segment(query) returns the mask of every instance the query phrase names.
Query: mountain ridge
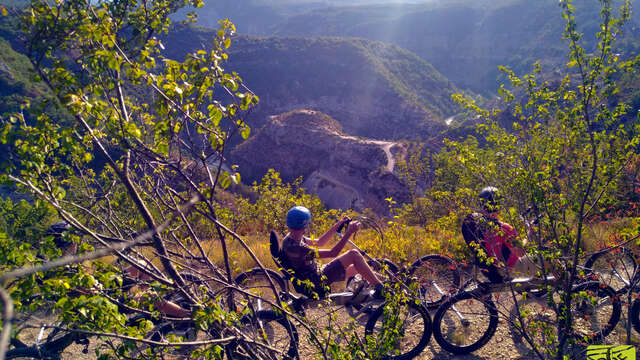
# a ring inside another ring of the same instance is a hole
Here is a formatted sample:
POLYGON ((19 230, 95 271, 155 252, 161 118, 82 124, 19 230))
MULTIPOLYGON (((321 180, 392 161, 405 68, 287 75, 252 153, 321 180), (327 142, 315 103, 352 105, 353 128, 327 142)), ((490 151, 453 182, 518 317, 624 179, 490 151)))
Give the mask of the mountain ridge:
MULTIPOLYGON (((229 60, 224 66, 226 70, 236 72, 241 75, 245 84, 260 97, 260 104, 249 116, 250 124, 262 125, 268 116, 298 109, 310 109, 326 113, 340 122, 345 131, 351 134, 375 139, 428 138, 445 129, 444 119, 460 111, 458 105, 451 100, 451 94, 459 91, 429 64, 408 51, 393 45, 363 39, 326 37, 313 39, 294 37, 281 38, 267 37, 236 36, 229 50, 229 60)), ((189 26, 181 26, 178 37, 166 39, 167 57, 180 59, 188 52, 198 49, 213 37, 213 30, 189 26)))

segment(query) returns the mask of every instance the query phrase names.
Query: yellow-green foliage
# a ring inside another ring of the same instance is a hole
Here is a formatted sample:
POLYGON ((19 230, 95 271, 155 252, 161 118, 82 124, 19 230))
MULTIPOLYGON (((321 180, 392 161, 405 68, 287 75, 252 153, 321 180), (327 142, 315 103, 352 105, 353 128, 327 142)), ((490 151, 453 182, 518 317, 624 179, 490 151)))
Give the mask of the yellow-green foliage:
MULTIPOLYGON (((384 257, 400 264, 408 264, 423 256, 430 254, 444 254, 461 263, 473 258, 461 235, 460 227, 463 217, 478 208, 475 192, 464 186, 453 191, 432 192, 425 201, 426 206, 420 209, 413 207, 394 208, 390 219, 375 218, 375 215, 367 214, 380 228, 375 229, 364 222, 362 228, 352 240, 372 257, 384 257), (416 222, 417 217, 424 220, 420 223, 416 222)), ((337 210, 327 210, 316 196, 306 193, 300 186, 300 178, 292 184, 284 183, 277 172, 271 170, 263 178, 260 184, 254 184, 253 189, 255 196, 253 200, 239 196, 226 195, 224 202, 228 206, 218 210, 219 219, 229 226, 240 235, 263 265, 270 268, 275 267, 269 252, 269 232, 274 229, 281 239, 286 233, 285 218, 289 208, 295 205, 303 205, 310 209, 313 216, 310 234, 313 239, 319 237, 344 214, 337 210)), ((627 219, 589 224, 586 233, 585 251, 590 252, 600 248, 634 227, 638 221, 627 219)), ((257 265, 237 240, 229 240, 228 245, 232 269, 234 273, 242 272, 257 265)), ((501 210, 501 218, 512 225, 522 234, 527 233, 515 207, 507 207, 501 210)), ((217 240, 213 240, 206 246, 213 261, 223 264, 222 252, 217 240)), ((361 215, 352 211, 347 214, 353 218, 361 215)), ((337 241, 337 237, 325 246, 330 247, 337 241)), ((393 206, 393 199, 388 200, 393 206)))
POLYGON ((338 211, 334 210, 327 211, 324 205, 318 197, 306 193, 300 185, 303 179, 299 178, 291 184, 283 183, 278 173, 271 168, 259 184, 255 183, 252 188, 257 197, 254 201, 241 197, 236 200, 236 212, 232 214, 226 213, 226 221, 234 223, 240 233, 253 233, 268 232, 273 230, 282 235, 286 230, 285 218, 288 211, 293 206, 300 205, 309 208, 312 214, 312 220, 311 229, 312 233, 323 231, 329 225, 337 219, 338 211))
MULTIPOLYGON (((269 251, 269 232, 274 229, 281 239, 286 233, 285 217, 287 212, 293 205, 304 205, 312 211, 312 222, 309 235, 314 239, 320 236, 345 214, 354 217, 362 216, 352 211, 345 213, 338 210, 326 210, 320 199, 313 195, 307 193, 300 187, 301 179, 296 180, 293 184, 284 183, 277 172, 270 170, 263 178, 261 182, 253 185, 254 200, 237 195, 235 200, 227 198, 224 202, 229 206, 218 210, 219 219, 239 234, 255 254, 264 266, 274 268, 269 251)), ((381 219, 369 214, 370 221, 378 224, 378 229, 369 226, 368 221, 363 222, 362 228, 352 240, 361 248, 374 257, 385 257, 399 263, 410 263, 425 255, 435 253, 444 254, 462 261, 466 256, 466 246, 459 231, 461 219, 467 208, 461 207, 458 212, 448 212, 440 208, 436 212, 448 214, 419 226, 414 224, 402 209, 391 209, 398 213, 391 219, 381 219)), ((241 272, 257 265, 238 241, 230 241, 228 247, 234 272, 241 272)), ((223 263, 222 254, 215 240, 208 247, 211 252, 209 255, 218 263, 223 263)), ((454 196, 440 195, 444 198, 454 198, 453 204, 458 201, 466 194, 455 194, 454 196)), ((337 241, 337 237, 326 246, 331 247, 337 241)), ((388 199, 390 206, 394 204, 393 199, 388 199)), ((344 249, 350 249, 349 244, 344 249)))
POLYGON ((357 236, 355 241, 358 246, 374 257, 385 257, 397 263, 410 263, 425 255, 437 253, 460 258, 460 254, 464 252, 464 242, 461 236, 454 236, 444 231, 435 230, 429 231, 422 227, 408 225, 397 223, 393 223, 385 227, 382 240, 377 232, 370 230, 363 231, 357 236))
POLYGON ((591 223, 586 226, 584 250, 587 253, 593 252, 603 248, 623 244, 628 248, 636 249, 639 244, 638 240, 628 243, 627 240, 633 238, 637 235, 637 230, 640 223, 640 218, 630 218, 617 218, 591 223))

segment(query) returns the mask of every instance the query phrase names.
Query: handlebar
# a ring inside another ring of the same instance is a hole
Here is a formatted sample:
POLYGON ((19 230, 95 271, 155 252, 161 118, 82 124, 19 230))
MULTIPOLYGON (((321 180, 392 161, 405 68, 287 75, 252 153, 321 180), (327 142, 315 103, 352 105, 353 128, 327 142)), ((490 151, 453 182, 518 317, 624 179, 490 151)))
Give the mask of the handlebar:
MULTIPOLYGON (((353 241, 349 240, 347 241, 351 246, 362 254, 365 259, 372 261, 378 264, 380 268, 384 268, 385 273, 391 278, 400 283, 404 289, 409 290, 408 286, 404 283, 401 277, 385 268, 378 260, 372 257, 364 250, 357 245, 353 241)), ((379 225, 372 219, 365 217, 357 217, 357 220, 361 222, 376 230, 380 236, 383 241, 384 239, 383 232, 379 225)), ((340 236, 345 236, 341 231, 345 230, 353 219, 349 218, 348 220, 343 223, 336 229, 336 233, 340 236)), ((402 274, 405 271, 401 271, 402 274)))
POLYGON ((350 217, 349 219, 341 224, 335 232, 339 234, 343 232, 341 231, 346 228, 349 224, 351 221, 350 217))

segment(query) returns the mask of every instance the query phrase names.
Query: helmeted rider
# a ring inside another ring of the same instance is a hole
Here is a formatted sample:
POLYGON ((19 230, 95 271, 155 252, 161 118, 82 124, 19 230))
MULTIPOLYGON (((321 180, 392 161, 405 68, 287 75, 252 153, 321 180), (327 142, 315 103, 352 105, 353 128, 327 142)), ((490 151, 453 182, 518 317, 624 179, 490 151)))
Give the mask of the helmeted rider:
MULTIPOLYGON (((525 251, 520 247, 514 244, 518 235, 516 230, 509 224, 500 220, 498 216, 502 205, 502 197, 498 188, 489 186, 482 189, 478 195, 481 205, 481 212, 475 212, 466 216, 462 224, 462 233, 466 243, 473 249, 478 264, 483 270, 488 279, 492 282, 503 282, 508 273, 512 271, 532 275, 538 268, 529 257, 525 256, 525 251)), ((527 240, 523 239, 523 246, 527 240)))
POLYGON ((334 282, 342 281, 356 274, 360 274, 369 284, 376 287, 376 295, 382 295, 382 284, 380 280, 366 262, 361 253, 356 250, 350 250, 340 255, 349 238, 359 230, 361 224, 357 221, 352 221, 346 216, 338 221, 323 235, 315 241, 306 236, 311 219, 311 212, 304 206, 294 206, 287 212, 286 223, 289 231, 282 242, 282 249, 287 265, 298 279, 309 280, 313 283, 317 292, 323 293, 322 289, 334 282), (342 224, 349 222, 342 238, 330 249, 320 248, 329 242, 334 234, 342 224), (317 260, 321 258, 335 258, 327 264, 321 267, 317 260))

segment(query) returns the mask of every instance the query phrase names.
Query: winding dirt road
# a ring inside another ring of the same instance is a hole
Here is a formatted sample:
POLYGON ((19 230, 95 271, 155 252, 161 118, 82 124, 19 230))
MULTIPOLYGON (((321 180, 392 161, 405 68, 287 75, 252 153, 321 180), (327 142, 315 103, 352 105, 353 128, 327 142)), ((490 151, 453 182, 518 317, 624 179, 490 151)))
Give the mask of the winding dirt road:
POLYGON ((352 136, 344 135, 337 132, 333 132, 333 136, 334 135, 343 139, 347 139, 356 141, 361 143, 368 144, 378 145, 385 152, 387 159, 387 163, 385 169, 390 172, 393 172, 395 165, 395 158, 391 152, 391 148, 398 143, 393 142, 377 140, 363 139, 352 136))

